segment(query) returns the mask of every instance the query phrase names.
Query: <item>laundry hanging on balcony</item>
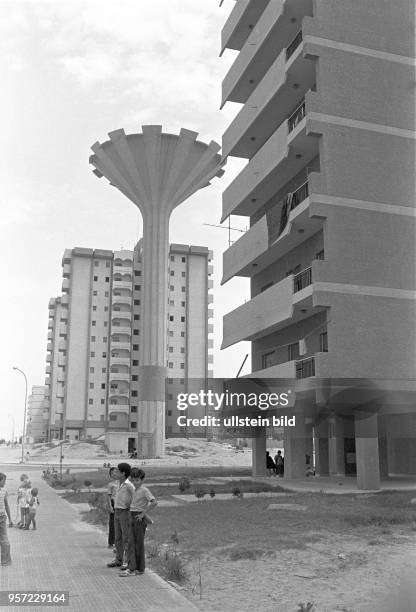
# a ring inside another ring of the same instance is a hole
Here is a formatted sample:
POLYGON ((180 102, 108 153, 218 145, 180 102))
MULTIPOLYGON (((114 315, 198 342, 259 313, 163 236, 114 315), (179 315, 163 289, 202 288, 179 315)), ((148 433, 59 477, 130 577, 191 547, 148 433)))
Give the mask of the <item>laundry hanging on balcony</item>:
POLYGON ((274 207, 266 212, 266 217, 268 233, 268 242, 269 246, 277 239, 286 227, 292 205, 293 193, 288 193, 283 202, 281 210, 279 205, 272 206, 274 207))

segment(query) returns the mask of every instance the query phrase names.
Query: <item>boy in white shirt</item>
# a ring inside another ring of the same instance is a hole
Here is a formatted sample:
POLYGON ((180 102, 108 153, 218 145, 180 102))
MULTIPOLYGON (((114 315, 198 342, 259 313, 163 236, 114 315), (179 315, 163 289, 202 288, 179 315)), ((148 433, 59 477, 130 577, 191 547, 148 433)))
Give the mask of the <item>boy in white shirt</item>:
POLYGON ((154 497, 148 488, 142 485, 145 477, 145 472, 138 468, 132 468, 130 476, 130 480, 135 488, 130 508, 130 518, 128 548, 128 568, 119 574, 121 576, 127 576, 142 575, 145 570, 145 556, 144 539, 147 525, 153 521, 147 516, 147 512, 156 507, 157 503, 154 497))

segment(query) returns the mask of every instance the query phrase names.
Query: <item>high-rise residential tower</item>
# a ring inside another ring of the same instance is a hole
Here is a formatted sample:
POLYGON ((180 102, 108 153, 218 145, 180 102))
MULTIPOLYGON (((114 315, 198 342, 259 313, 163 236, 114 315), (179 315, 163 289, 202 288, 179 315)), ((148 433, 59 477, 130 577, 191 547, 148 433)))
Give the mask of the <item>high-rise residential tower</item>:
MULTIPOLYGON (((411 379, 415 377, 415 203, 414 28, 414 2, 379 0, 238 0, 222 30, 222 48, 238 52, 222 84, 222 103, 241 103, 242 107, 223 135, 223 154, 247 159, 247 165, 223 193, 223 220, 233 214, 250 217, 250 229, 224 253, 223 283, 237 275, 251 278, 251 299, 224 317, 223 348, 243 340, 252 340, 252 375, 267 378, 282 377, 307 380, 308 392, 297 402, 298 428, 285 434, 286 476, 305 476, 305 454, 312 454, 313 441, 319 474, 355 474, 360 488, 377 488, 383 474, 414 471, 416 424, 415 412, 403 394, 412 391, 411 379), (322 389, 319 379, 368 380, 375 393, 343 395, 348 410, 341 415, 337 398, 322 389), (325 407, 326 417, 317 419, 317 407, 325 407), (392 405, 400 395, 403 405, 402 412, 392 405)), ((254 471, 264 471, 265 437, 254 441, 254 471)))
MULTIPOLYGON (((43 405, 50 415, 49 428, 51 437, 76 440, 93 439, 106 433, 106 444, 111 451, 141 450, 143 442, 138 423, 138 378, 140 343, 143 331, 141 314, 142 300, 142 247, 140 241, 134 251, 124 250, 116 251, 82 248, 66 249, 62 261, 63 273, 62 296, 49 301, 49 313, 46 378, 46 398, 43 405)), ((212 252, 204 247, 171 244, 168 256, 169 281, 168 328, 166 366, 170 376, 176 380, 182 379, 185 387, 190 376, 205 379, 212 374, 212 315, 212 252)), ((166 416, 166 436, 183 435, 184 431, 177 427, 174 407, 169 407, 166 416)))

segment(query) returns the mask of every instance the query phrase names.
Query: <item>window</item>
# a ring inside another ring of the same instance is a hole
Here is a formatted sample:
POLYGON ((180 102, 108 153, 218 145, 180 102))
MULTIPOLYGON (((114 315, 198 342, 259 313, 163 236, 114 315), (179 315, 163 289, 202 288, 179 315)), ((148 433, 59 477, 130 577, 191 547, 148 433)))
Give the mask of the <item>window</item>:
POLYGON ((109 282, 110 278, 109 280, 109 277, 105 277, 105 282, 109 282))
POLYGON ((179 381, 180 384, 184 384, 184 379, 182 378, 180 378, 179 381))
POLYGON ((181 331, 183 332, 180 333, 181 337, 185 337, 185 332, 181 331))
POLYGON ((94 297, 95 296, 97 296, 97 292, 95 289, 93 292, 94 297))
POLYGON ((134 315, 134 320, 140 320, 140 315, 136 315, 138 314, 134 315))
POLYGON ((170 300, 169 303, 170 306, 174 306, 174 300, 170 300))
POLYGON ((170 291, 174 291, 175 288, 174 285, 170 285, 169 287, 170 291))
POLYGON ((299 358, 299 342, 295 342, 288 345, 288 361, 293 361, 299 358))
POLYGON ((133 344, 133 350, 138 351, 139 349, 139 345, 135 344, 133 344))
POLYGON ((138 393, 137 390, 132 390, 131 395, 133 397, 137 397, 138 393))
POLYGON ((181 363, 180 366, 181 369, 184 369, 185 365, 184 363, 181 363))
POLYGON ((134 273, 135 276, 141 276, 141 271, 139 270, 135 270, 134 273))
POLYGON ((327 332, 322 332, 320 335, 320 352, 328 352, 328 339, 327 332))
POLYGON ((141 302, 139 301, 141 300, 135 299, 134 301, 134 305, 140 305, 141 302))
POLYGON ((169 368, 173 368, 174 366, 173 362, 169 362, 168 365, 169 368))
POLYGON ((132 380, 134 381, 138 381, 138 375, 132 375, 132 380))
POLYGON ((102 373, 106 373, 106 368, 102 368, 102 373))
POLYGON ((174 332, 173 331, 169 331, 169 336, 172 337, 174 336, 174 332))
POLYGON ((91 358, 95 357, 95 352, 90 352, 90 357, 93 357, 91 358))
POLYGON ((96 311, 97 310, 97 306, 95 304, 92 308, 93 311, 96 311))
POLYGON ((132 429, 136 429, 137 425, 137 422, 133 421, 131 423, 131 427, 132 429))
POLYGON ((168 378, 168 384, 173 384, 173 378, 168 378))
POLYGON ((185 301, 182 301, 181 304, 182 307, 185 307, 186 304, 185 301))
POLYGON ((131 413, 137 413, 137 407, 135 406, 131 406, 131 413))
POLYGON ((104 294, 105 297, 108 297, 109 296, 109 292, 107 290, 104 294))
POLYGON ((110 261, 106 261, 106 267, 109 268, 110 268, 110 261))
POLYGON ((104 321, 104 327, 107 327, 108 326, 108 322, 106 321, 104 321))
POLYGON ((172 353, 173 351, 173 347, 170 346, 169 348, 169 352, 172 353))
POLYGON ((117 415, 115 414, 110 414, 109 420, 112 421, 116 421, 117 419, 117 415))
MULTIPOLYGON (((105 400, 103 399, 101 399, 101 404, 104 405, 105 404, 105 400)), ((103 414, 102 416, 101 414, 102 418, 101 420, 103 420, 103 414)))
POLYGON ((88 401, 89 405, 92 405, 93 404, 93 400, 91 397, 88 401))
POLYGON ((275 363, 274 358, 275 353, 273 350, 262 355, 262 369, 265 369, 272 366, 275 363))
POLYGON ((168 410, 167 414, 169 415, 167 416, 172 416, 172 410, 168 410))
POLYGON ((274 284, 272 280, 271 282, 269 282, 260 289, 260 293, 265 291, 269 288, 274 284))
POLYGON ((182 277, 186 277, 186 272, 183 271, 181 274, 182 277))
POLYGON ((324 250, 322 250, 317 253, 316 252, 315 259, 320 260, 324 260, 324 250))
POLYGON ((173 394, 169 393, 168 396, 168 400, 173 400, 173 394))
POLYGON ((94 281, 98 281, 98 276, 94 276, 93 279, 94 281))
POLYGON ((98 261, 94 261, 94 266, 97 267, 99 266, 99 262, 98 261))
POLYGON ((175 274, 173 270, 170 271, 170 276, 172 276, 172 278, 175 274))
POLYGON ((106 388, 106 384, 104 383, 101 384, 101 389, 105 389, 106 388))
POLYGON ((182 286, 181 289, 182 292, 186 292, 186 287, 184 286, 182 286))
POLYGON ((182 263, 185 263, 186 262, 186 258, 184 257, 181 258, 182 263))
POLYGON ((185 322, 185 317, 183 316, 181 316, 181 322, 185 322))
POLYGON ((107 357, 107 353, 105 352, 103 352, 102 355, 103 358, 106 358, 107 357))
POLYGON ((138 291, 141 290, 141 285, 136 285, 135 284, 134 289, 138 291))
POLYGON ((92 322, 92 326, 96 326, 96 322, 94 319, 92 322))
POLYGON ((103 342, 107 342, 108 341, 108 337, 103 337, 103 342))
POLYGON ((89 383, 89 388, 92 389, 94 388, 94 383, 89 383))
POLYGON ((138 366, 139 364, 139 360, 133 360, 132 363, 133 366, 138 366))
POLYGON ((94 367, 90 367, 90 373, 94 373, 94 367))
POLYGON ((172 315, 169 316, 169 321, 174 321, 174 316, 172 315))
POLYGON ((171 255, 170 257, 170 261, 174 262, 175 261, 175 257, 171 255))
POLYGON ((139 331, 138 329, 134 329, 133 331, 133 335, 137 335, 135 336, 139 335, 139 331))
POLYGON ((183 347, 181 347, 180 352, 183 353, 185 352, 185 348, 183 347))
POLYGON ((110 307, 106 306, 104 308, 104 312, 108 312, 109 308, 110 307))
POLYGON ((95 342, 96 338, 95 336, 91 336, 91 342, 95 342))

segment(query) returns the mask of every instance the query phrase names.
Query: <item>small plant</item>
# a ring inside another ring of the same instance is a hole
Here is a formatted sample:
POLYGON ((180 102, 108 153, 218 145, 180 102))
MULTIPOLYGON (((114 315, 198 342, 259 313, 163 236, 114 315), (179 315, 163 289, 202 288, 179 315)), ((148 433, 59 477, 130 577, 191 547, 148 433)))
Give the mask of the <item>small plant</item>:
POLYGON ((179 482, 178 487, 181 493, 183 493, 188 490, 189 490, 191 485, 190 480, 186 477, 182 477, 179 482))
POLYGON ((243 498, 243 493, 240 489, 239 487, 234 487, 232 490, 232 494, 233 496, 238 498, 241 499, 243 498))
POLYGON ((297 612, 314 612, 315 608, 315 603, 313 602, 309 602, 305 603, 298 603, 298 608, 297 612))
POLYGON ((201 499, 206 495, 206 491, 202 488, 196 488, 194 492, 195 497, 199 500, 203 500, 201 499))
POLYGON ((160 558, 161 552, 161 548, 159 544, 155 542, 155 543, 148 547, 147 550, 147 554, 149 558, 160 558))
POLYGON ((213 498, 215 497, 216 493, 214 489, 211 489, 209 492, 210 497, 213 498))
POLYGON ((84 484, 89 490, 89 491, 91 490, 92 482, 90 480, 86 480, 85 479, 84 484))
POLYGON ((174 581, 178 583, 184 582, 188 577, 188 572, 184 561, 178 554, 174 553, 175 554, 170 553, 165 560, 165 570, 167 579, 174 581))
POLYGON ((70 468, 67 468, 65 472, 68 476, 70 473, 70 468))

